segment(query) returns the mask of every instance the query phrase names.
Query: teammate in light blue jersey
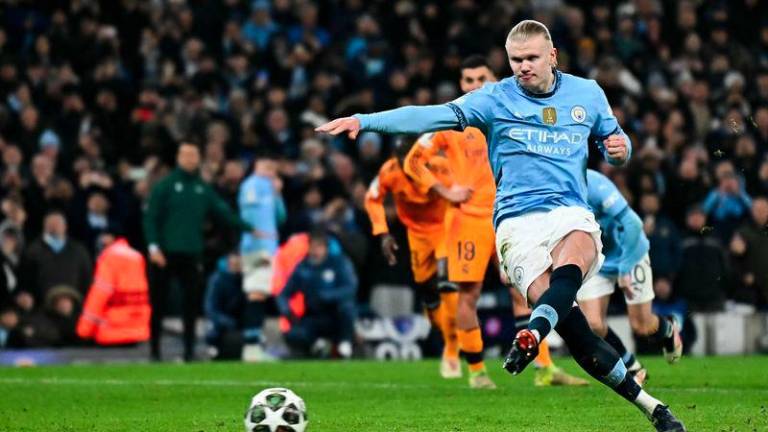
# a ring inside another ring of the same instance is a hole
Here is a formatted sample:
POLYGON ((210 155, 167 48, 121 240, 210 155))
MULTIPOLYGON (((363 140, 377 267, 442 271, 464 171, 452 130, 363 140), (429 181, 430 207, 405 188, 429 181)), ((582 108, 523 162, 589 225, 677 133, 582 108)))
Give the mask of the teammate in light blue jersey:
POLYGON ((586 371, 640 408, 652 421, 657 431, 685 431, 684 427, 661 402, 647 394, 631 377, 616 351, 592 332, 582 312, 573 306, 579 286, 599 270, 602 263, 600 229, 587 204, 586 163, 589 143, 593 140, 610 163, 621 166, 630 156, 631 146, 612 113, 603 92, 595 82, 559 72, 555 69, 557 53, 546 25, 528 20, 517 24, 508 35, 506 47, 514 77, 489 84, 450 103, 436 106, 406 107, 384 112, 337 119, 316 129, 335 135, 346 133, 352 139, 362 130, 411 134, 473 126, 482 130, 489 145, 489 155, 497 186, 494 216, 497 250, 502 270, 533 307, 528 328, 518 332, 503 367, 517 375, 536 357, 540 340, 555 328, 565 341, 574 357, 586 371))
POLYGON ((277 250, 279 237, 278 228, 285 218, 284 204, 278 187, 277 162, 269 156, 258 156, 254 163, 253 174, 246 178, 240 186, 238 197, 238 203, 241 217, 255 227, 255 232, 242 234, 240 244, 243 278, 243 289, 247 296, 247 302, 245 311, 243 336, 245 344, 243 350, 243 361, 262 361, 272 359, 265 352, 261 345, 262 337, 261 331, 265 313, 265 302, 271 294, 271 286, 273 257, 277 250))
POLYGON ((263 252, 270 256, 274 255, 278 247, 278 226, 285 218, 285 209, 283 201, 279 194, 275 189, 274 179, 256 174, 251 174, 239 187, 238 201, 241 217, 258 228, 259 236, 251 232, 241 234, 240 250, 242 254, 249 254, 263 252))
POLYGON ((636 335, 647 338, 662 349, 669 363, 678 362, 682 352, 682 343, 676 321, 669 317, 659 317, 652 312, 651 303, 654 297, 652 274, 649 255, 649 242, 643 230, 642 220, 630 207, 618 189, 605 175, 593 170, 587 170, 588 203, 593 210, 602 230, 603 252, 606 258, 599 274, 585 282, 577 294, 577 300, 593 331, 607 341, 621 356, 628 370, 640 386, 645 382, 647 372, 633 354, 628 351, 618 336, 607 326, 606 317, 610 297, 617 283, 624 292, 631 329, 636 335))

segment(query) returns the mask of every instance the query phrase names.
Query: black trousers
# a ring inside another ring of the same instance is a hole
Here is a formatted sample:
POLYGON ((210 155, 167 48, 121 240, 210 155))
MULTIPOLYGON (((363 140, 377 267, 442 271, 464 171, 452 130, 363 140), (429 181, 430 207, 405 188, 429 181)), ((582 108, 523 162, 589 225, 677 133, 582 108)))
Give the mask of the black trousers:
POLYGON ((194 355, 195 337, 195 322, 198 315, 201 301, 200 294, 203 281, 202 261, 200 257, 196 255, 173 253, 167 253, 166 258, 166 266, 162 268, 154 264, 150 264, 148 270, 148 276, 150 288, 150 300, 152 309, 150 326, 151 334, 151 355, 155 358, 160 358, 160 343, 162 332, 162 321, 167 311, 168 295, 172 280, 178 280, 183 298, 183 332, 184 354, 185 359, 192 359, 194 355))

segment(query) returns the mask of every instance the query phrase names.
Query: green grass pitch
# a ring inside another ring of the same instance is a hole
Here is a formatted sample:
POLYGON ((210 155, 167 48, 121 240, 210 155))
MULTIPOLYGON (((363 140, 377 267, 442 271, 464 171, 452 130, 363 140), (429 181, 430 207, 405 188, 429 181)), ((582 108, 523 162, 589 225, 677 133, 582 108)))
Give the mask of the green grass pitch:
MULTIPOLYGON (((281 385, 292 389, 306 401, 310 420, 308 431, 538 431, 650 431, 654 430, 640 412, 594 380, 588 388, 534 388, 531 370, 515 378, 502 371, 498 359, 487 363, 500 389, 493 391, 469 390, 464 379, 448 381, 438 378, 436 361, 406 362, 292 362, 254 365, 220 363, 42 367, 0 369, 0 431, 243 431, 242 417, 251 396, 262 389, 281 385)), ((660 358, 644 359, 651 376, 647 390, 668 403, 691 431, 768 431, 768 357, 724 357, 720 358, 684 358, 680 365, 668 366, 660 358)), ((573 361, 560 359, 559 364, 572 372, 578 371, 573 361)))

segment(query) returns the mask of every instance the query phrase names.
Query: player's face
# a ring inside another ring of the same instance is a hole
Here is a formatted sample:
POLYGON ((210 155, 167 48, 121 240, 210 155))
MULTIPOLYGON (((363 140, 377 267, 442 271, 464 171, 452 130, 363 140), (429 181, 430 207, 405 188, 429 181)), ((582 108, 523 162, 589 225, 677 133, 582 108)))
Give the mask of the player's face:
POLYGON ((462 69, 461 73, 460 86, 463 93, 467 93, 482 87, 487 82, 495 82, 496 78, 492 71, 487 66, 481 66, 476 68, 468 68, 462 69))
POLYGON ((539 93, 546 92, 552 83, 553 77, 552 69, 556 64, 556 57, 557 51, 543 35, 536 35, 523 41, 513 40, 507 41, 506 49, 512 70, 518 81, 524 88, 532 92, 539 93))

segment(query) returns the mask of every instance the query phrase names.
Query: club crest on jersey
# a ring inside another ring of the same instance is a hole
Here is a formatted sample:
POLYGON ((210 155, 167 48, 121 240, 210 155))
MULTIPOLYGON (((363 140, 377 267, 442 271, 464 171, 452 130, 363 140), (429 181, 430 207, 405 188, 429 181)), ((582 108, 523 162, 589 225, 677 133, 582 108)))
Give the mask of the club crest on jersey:
POLYGON ((542 115, 543 123, 546 124, 551 125, 555 125, 557 121, 557 117, 556 110, 554 107, 546 107, 544 108, 543 109, 542 115))
POLYGON ((577 105, 578 106, 574 106, 571 110, 571 116, 574 121, 578 123, 582 123, 585 121, 586 117, 586 113, 585 109, 581 106, 577 105))

